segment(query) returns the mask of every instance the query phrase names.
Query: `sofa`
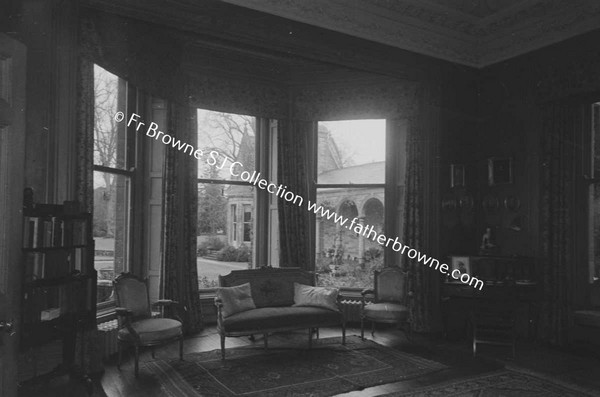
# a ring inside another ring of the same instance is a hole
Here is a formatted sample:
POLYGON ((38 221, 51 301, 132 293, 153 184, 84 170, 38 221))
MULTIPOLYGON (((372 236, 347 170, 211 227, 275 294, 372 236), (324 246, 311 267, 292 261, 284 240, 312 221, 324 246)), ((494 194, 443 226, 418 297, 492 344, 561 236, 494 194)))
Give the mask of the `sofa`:
POLYGON ((225 337, 264 335, 264 348, 268 349, 268 337, 270 333, 304 329, 308 329, 308 346, 311 347, 313 330, 327 326, 341 326, 342 336, 342 344, 345 344, 345 319, 339 305, 339 297, 336 289, 315 287, 315 273, 296 268, 278 268, 264 267, 259 269, 243 270, 235 270, 227 275, 219 276, 219 287, 216 294, 215 303, 217 310, 217 329, 221 339, 221 356, 225 360, 225 337))

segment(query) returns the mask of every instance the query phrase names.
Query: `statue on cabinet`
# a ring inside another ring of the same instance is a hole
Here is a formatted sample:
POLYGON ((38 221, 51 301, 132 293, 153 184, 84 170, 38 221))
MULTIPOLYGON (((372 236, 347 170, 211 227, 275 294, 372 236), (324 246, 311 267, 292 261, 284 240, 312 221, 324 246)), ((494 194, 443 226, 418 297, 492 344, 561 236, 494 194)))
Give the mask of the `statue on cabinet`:
POLYGON ((480 249, 480 253, 483 254, 489 254, 494 253, 497 251, 498 247, 493 242, 492 233, 492 229, 489 227, 487 227, 484 234, 483 233, 480 249))

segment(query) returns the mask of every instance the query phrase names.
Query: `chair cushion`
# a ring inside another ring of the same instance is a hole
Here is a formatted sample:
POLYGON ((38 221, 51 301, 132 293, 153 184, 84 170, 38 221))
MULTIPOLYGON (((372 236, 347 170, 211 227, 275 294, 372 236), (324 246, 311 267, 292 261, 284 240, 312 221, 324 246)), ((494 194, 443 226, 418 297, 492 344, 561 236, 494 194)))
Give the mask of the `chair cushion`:
POLYGON ((375 303, 365 306, 364 311, 365 318, 371 320, 375 321, 390 322, 400 322, 406 320, 408 316, 408 310, 406 306, 400 304, 394 303, 389 303, 384 302, 380 303, 375 303))
MULTIPOLYGON (((153 318, 133 322, 132 327, 138 334, 142 343, 146 343, 151 342, 169 339, 182 335, 182 323, 176 320, 165 318, 153 318)), ((119 340, 131 341, 133 339, 126 327, 119 330, 118 335, 119 340)))
POLYGON ((341 323, 340 312, 317 307, 310 307, 271 307, 259 308, 234 314, 224 319, 223 324, 224 329, 229 332, 283 328, 296 326, 299 328, 323 324, 336 324, 341 323))
POLYGON ((294 284, 294 306, 305 306, 320 307, 336 311, 338 310, 337 302, 338 292, 336 288, 317 287, 295 283, 294 284))
POLYGON ((600 328, 600 310, 582 310, 574 312, 574 320, 576 324, 581 325, 593 327, 600 328))
POLYGON ((216 295, 222 302, 222 311, 223 317, 228 317, 236 313, 256 308, 251 292, 251 287, 249 282, 241 285, 232 287, 221 287, 217 289, 216 295))

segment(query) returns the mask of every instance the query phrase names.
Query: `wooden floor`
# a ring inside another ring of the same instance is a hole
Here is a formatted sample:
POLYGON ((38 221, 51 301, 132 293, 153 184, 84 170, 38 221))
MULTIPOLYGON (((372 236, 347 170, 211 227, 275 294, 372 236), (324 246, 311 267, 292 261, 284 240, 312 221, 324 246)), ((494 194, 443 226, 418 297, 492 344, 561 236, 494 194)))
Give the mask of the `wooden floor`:
MULTIPOLYGON (((392 328, 384 328, 376 332, 375 336, 370 338, 380 344, 392 347, 446 364, 449 368, 414 379, 368 388, 363 390, 339 395, 348 397, 375 396, 392 392, 409 390, 427 385, 495 370, 508 365, 516 366, 539 372, 560 380, 576 384, 584 387, 597 389, 600 396, 600 358, 585 351, 576 353, 556 350, 529 344, 518 344, 516 359, 511 359, 509 349, 491 346, 482 346, 478 348, 478 356, 474 358, 467 340, 451 342, 416 335, 411 342, 407 341, 403 332, 392 328)), ((151 378, 141 373, 139 378, 135 378, 133 372, 133 360, 131 356, 126 356, 120 371, 116 368, 116 360, 106 363, 104 374, 95 381, 94 397, 156 397, 161 396, 158 384, 151 378)), ((192 337, 186 339, 184 345, 184 353, 215 350, 219 348, 219 338, 213 325, 192 337)), ((85 392, 71 381, 71 386, 66 387, 61 385, 45 388, 42 393, 21 393, 21 397, 54 396, 85 397, 85 392)), ((156 349, 156 358, 178 357, 177 344, 156 349)), ((227 347, 241 346, 256 343, 262 344, 261 339, 253 342, 245 338, 227 338, 227 347)), ((340 335, 339 329, 320 329, 320 338, 340 335)), ((277 334, 270 337, 270 341, 276 342, 278 337, 284 340, 295 336, 288 334, 277 334)), ((143 351, 140 357, 140 362, 152 360, 150 351, 143 351)), ((359 329, 349 328, 348 335, 360 335, 359 329)), ((298 331, 304 335, 306 331, 298 331)))

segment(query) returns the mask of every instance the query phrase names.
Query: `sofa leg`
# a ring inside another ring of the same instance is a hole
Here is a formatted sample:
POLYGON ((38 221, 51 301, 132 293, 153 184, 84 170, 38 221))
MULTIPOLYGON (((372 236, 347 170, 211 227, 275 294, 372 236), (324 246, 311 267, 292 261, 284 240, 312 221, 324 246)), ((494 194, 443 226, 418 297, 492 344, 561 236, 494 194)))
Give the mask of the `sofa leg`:
POLYGON ((268 348, 268 333, 264 333, 266 334, 263 334, 264 340, 264 349, 267 350, 268 348))
POLYGON ((225 360, 225 335, 221 334, 220 336, 221 354, 222 360, 225 360))

